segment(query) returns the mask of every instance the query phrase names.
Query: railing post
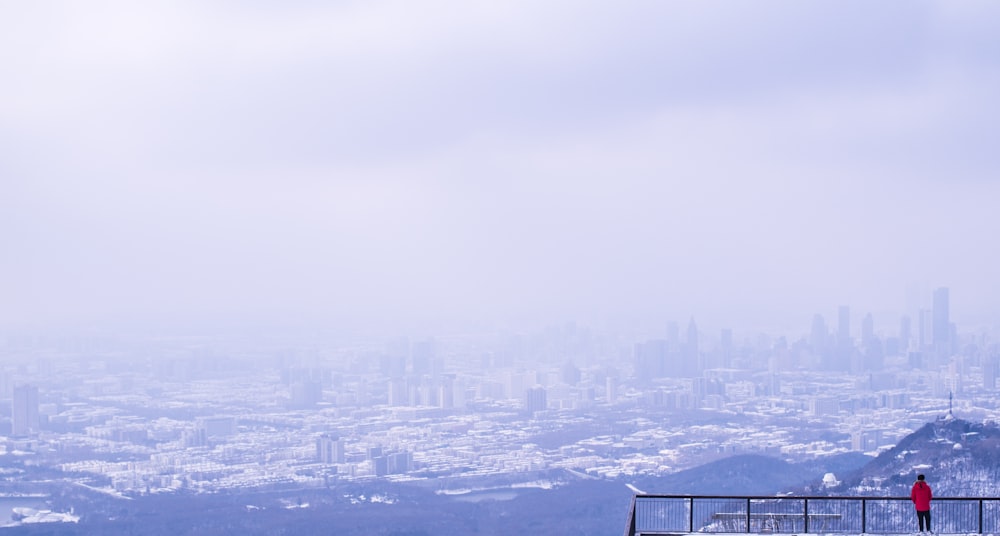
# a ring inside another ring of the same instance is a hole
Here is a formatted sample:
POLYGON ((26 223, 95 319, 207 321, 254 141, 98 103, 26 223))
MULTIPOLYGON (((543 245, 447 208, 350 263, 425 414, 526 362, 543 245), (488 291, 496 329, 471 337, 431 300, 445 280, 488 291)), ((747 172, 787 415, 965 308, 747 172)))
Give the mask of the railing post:
POLYGON ((629 518, 629 522, 625 532, 625 536, 635 536, 636 521, 635 517, 637 513, 636 505, 637 501, 637 495, 634 494, 632 500, 630 507, 629 518))
POLYGON ((983 499, 979 497, 978 504, 978 524, 979 534, 983 534, 983 499))
POLYGON ((693 529, 694 505, 694 497, 690 497, 689 502, 689 525, 688 532, 690 533, 694 532, 693 529))
POLYGON ((809 526, 808 503, 808 498, 804 498, 804 510, 803 514, 804 524, 804 528, 803 532, 808 534, 809 530, 809 526))
POLYGON ((861 501, 861 523, 861 533, 864 534, 866 533, 866 499, 862 498, 861 501))
POLYGON ((751 532, 750 526, 751 516, 751 500, 748 496, 747 500, 746 515, 746 531, 747 533, 751 532))

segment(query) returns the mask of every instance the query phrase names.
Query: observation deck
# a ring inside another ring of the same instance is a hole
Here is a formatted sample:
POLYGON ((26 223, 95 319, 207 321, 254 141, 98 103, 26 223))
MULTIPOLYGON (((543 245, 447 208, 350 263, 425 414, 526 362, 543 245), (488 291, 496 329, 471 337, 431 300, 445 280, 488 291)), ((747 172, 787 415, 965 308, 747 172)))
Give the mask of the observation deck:
MULTIPOLYGON (((914 534, 918 531, 916 515, 910 497, 812 496, 739 496, 638 494, 632 498, 624 536, 655 535, 675 535, 696 533, 713 534, 875 534, 879 535, 914 534)), ((1000 497, 979 498, 967 497, 935 497, 931 505, 932 527, 935 534, 1000 534, 1000 497)))

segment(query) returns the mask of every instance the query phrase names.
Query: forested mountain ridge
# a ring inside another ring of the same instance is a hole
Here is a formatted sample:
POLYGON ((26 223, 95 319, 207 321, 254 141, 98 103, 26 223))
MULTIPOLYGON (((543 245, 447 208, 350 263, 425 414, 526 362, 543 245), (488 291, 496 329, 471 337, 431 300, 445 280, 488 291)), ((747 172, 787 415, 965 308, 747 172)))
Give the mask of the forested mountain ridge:
MULTIPOLYGON (((843 475, 839 485, 823 488, 824 494, 878 496, 907 496, 917 474, 924 474, 934 490, 936 497, 974 497, 998 495, 997 485, 1000 480, 1000 426, 991 421, 976 423, 949 416, 928 423, 912 433, 856 471, 843 475)), ((812 489, 822 487, 816 483, 812 489)))

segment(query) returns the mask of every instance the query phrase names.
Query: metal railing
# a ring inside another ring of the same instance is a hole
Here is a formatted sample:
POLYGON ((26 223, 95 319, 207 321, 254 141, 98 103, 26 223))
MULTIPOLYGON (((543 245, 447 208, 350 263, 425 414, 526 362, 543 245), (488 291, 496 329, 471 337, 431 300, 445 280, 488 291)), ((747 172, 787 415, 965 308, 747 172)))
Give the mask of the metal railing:
MULTIPOLYGON (((634 495, 630 507, 625 536, 686 533, 865 534, 909 534, 917 531, 917 520, 910 497, 747 496, 648 495, 634 495)), ((936 534, 994 534, 1000 532, 1000 498, 935 497, 931 507, 932 527, 936 534)))

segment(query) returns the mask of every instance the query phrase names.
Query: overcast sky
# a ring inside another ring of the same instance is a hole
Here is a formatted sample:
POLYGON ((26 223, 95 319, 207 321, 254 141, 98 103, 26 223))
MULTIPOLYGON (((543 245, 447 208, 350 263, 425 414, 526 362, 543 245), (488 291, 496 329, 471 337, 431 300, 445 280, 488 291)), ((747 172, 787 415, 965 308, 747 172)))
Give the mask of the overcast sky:
POLYGON ((629 318, 723 326, 800 323, 803 332, 816 312, 834 323, 837 304, 893 321, 937 286, 950 286, 953 320, 968 323, 1000 320, 998 232, 1000 228, 1000 4, 981 2, 596 2, 367 0, 335 2, 3 2, 0 16, 0 328, 127 324, 297 323, 426 331, 629 318))

